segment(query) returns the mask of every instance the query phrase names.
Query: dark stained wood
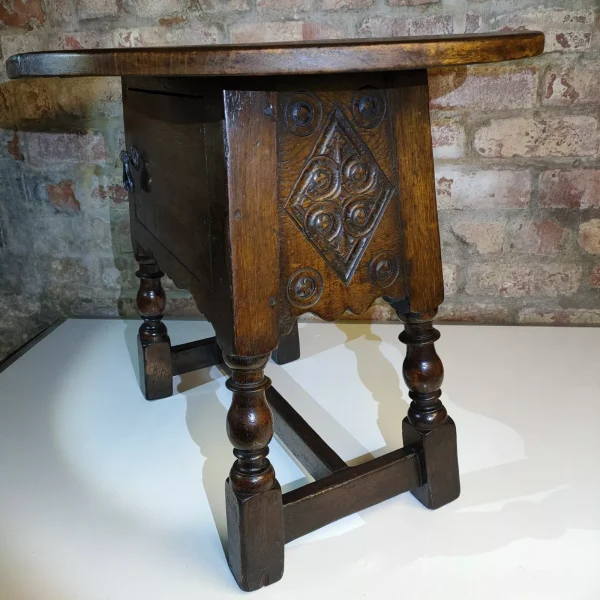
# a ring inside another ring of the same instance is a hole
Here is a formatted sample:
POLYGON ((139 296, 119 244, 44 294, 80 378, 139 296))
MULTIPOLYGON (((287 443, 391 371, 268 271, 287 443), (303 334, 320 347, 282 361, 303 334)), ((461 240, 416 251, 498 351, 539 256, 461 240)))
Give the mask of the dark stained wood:
POLYGON ((173 375, 179 375, 199 369, 220 365, 223 361, 222 353, 214 337, 202 340, 174 346, 171 349, 173 365, 173 375))
POLYGON ((254 591, 278 581, 283 576, 284 566, 284 533, 282 496, 280 484, 276 481, 271 489, 260 494, 250 495, 238 494, 233 490, 232 481, 228 479, 225 486, 225 493, 228 536, 228 562, 233 575, 240 588, 245 591, 254 591))
POLYGON ((127 149, 140 153, 140 168, 131 167, 134 186, 130 211, 133 242, 152 249, 177 285, 190 290, 200 310, 213 324, 220 347, 227 353, 253 356, 274 350, 279 338, 278 313, 279 278, 278 269, 278 232, 276 227, 264 227, 264 223, 277 222, 275 131, 274 113, 265 115, 265 107, 272 106, 272 93, 263 91, 225 91, 222 86, 205 85, 201 96, 193 80, 175 80, 170 86, 158 77, 152 85, 146 78, 124 80, 124 110, 127 149))
POLYGON ((283 365, 288 364, 300 358, 300 342, 297 322, 295 322, 290 332, 286 334, 280 334, 279 343, 278 347, 273 351, 271 356, 274 362, 279 365, 283 365))
POLYGON ((339 319, 347 310, 360 315, 380 296, 404 297, 407 292, 404 264, 401 214, 398 209, 403 194, 398 177, 389 96, 392 76, 378 74, 321 78, 305 78, 279 83, 278 106, 279 190, 281 245, 281 331, 287 331, 301 314, 311 312, 326 320, 339 319))
POLYGON ((449 416, 440 399, 444 372, 442 363, 436 352, 434 344, 440 337, 439 331, 433 328, 431 321, 423 319, 420 315, 398 312, 398 316, 404 324, 405 329, 398 339, 407 345, 407 351, 403 366, 403 377, 409 389, 409 396, 412 400, 407 416, 403 421, 403 440, 406 446, 411 446, 419 451, 421 469, 422 485, 410 491, 422 504, 431 509, 438 508, 458 498, 460 491, 460 487, 455 424, 449 416))
POLYGON ((140 383, 142 391, 147 400, 154 400, 164 398, 172 395, 172 382, 173 372, 170 341, 168 336, 167 329, 162 320, 166 302, 166 297, 160 281, 163 274, 160 270, 152 253, 146 251, 142 251, 138 248, 136 252, 136 259, 141 266, 135 275, 141 280, 136 302, 138 310, 143 320, 138 332, 138 348, 140 383))
POLYGON ((83 50, 21 54, 8 58, 7 71, 10 78, 61 76, 107 76, 154 75, 159 76, 288 75, 369 71, 387 71, 494 62, 530 57, 543 53, 544 37, 541 32, 520 32, 401 38, 338 40, 228 46, 206 46, 171 48, 83 50))
POLYGON ((435 190, 434 168, 429 115, 429 98, 427 73, 424 69, 419 71, 395 74, 396 84, 390 92, 392 108, 393 131, 397 149, 398 172, 402 191, 402 200, 400 204, 404 229, 404 252, 406 264, 408 295, 411 312, 416 313, 436 310, 443 300, 444 294, 440 243, 435 190))
POLYGON ((172 394, 172 376, 225 361, 232 401, 226 420, 235 458, 226 485, 229 565, 241 589, 252 591, 276 581, 283 575, 284 544, 331 522, 409 490, 428 508, 437 508, 457 498, 460 492, 455 426, 440 399, 444 367, 433 346, 439 335, 431 323, 444 296, 429 117, 427 67, 501 61, 541 54, 544 40, 542 33, 522 32, 421 38, 376 39, 237 46, 101 50, 27 54, 8 59, 9 77, 122 75, 126 147, 123 151, 124 183, 129 191, 132 240, 141 280, 137 303, 143 321, 139 332, 140 382, 148 400, 172 394), (402 425, 404 448, 356 467, 349 468, 271 385, 263 370, 273 350, 280 365, 300 358, 297 317, 309 311, 332 321, 348 310, 359 314, 380 296, 392 303, 405 327, 399 339, 408 346, 402 369, 412 403, 402 425), (178 286, 190 291, 198 307, 215 328, 215 338, 172 347, 162 317, 165 305, 159 264, 178 286), (279 438, 318 481, 283 495, 267 454, 275 427, 279 438))
POLYGON ((142 162, 152 174, 152 186, 146 192, 140 169, 133 168, 132 234, 135 243, 151 248, 177 284, 188 288, 215 328, 217 341, 172 349, 174 373, 218 362, 223 347, 233 398, 226 425, 236 458, 226 486, 230 566, 240 587, 251 591, 282 577, 284 537, 288 541, 342 517, 410 489, 425 506, 433 509, 459 496, 455 427, 439 400, 443 369, 432 344, 438 336, 430 323, 443 296, 425 70, 406 73, 297 78, 225 79, 199 88, 193 79, 127 78, 125 108, 128 149, 138 148, 142 162), (263 371, 270 352, 280 343, 280 363, 298 358, 297 316, 310 311, 332 321, 348 309, 360 313, 381 295, 389 299, 406 322, 402 339, 409 345, 403 371, 413 400, 403 427, 406 449, 351 469, 273 388, 263 371), (318 481, 283 497, 267 452, 275 424, 280 439, 318 481), (326 235, 337 217, 332 237, 326 235))
POLYGON ((128 89, 125 107, 125 118, 130 134, 129 148, 137 149, 140 155, 140 166, 131 168, 135 184, 134 201, 136 218, 162 244, 178 257, 208 290, 210 282, 209 237, 197 233, 207 229, 209 216, 208 189, 205 184, 207 164, 205 157, 203 110, 202 100, 191 97, 165 95, 128 89))
POLYGON ((227 434, 234 448, 236 460, 232 466, 226 486, 229 548, 229 564, 239 586, 246 591, 252 591, 280 579, 283 573, 283 530, 281 489, 275 477, 274 469, 267 457, 269 450, 268 445, 273 435, 273 417, 264 393, 271 385, 270 379, 264 375, 264 369, 270 354, 255 357, 224 356, 225 363, 232 372, 226 386, 232 391, 232 402, 227 415, 227 434))
POLYGON ((283 495, 285 539, 286 543, 298 538, 335 521, 417 487, 421 485, 421 475, 417 451, 410 448, 403 448, 355 467, 349 467, 324 478, 287 493, 283 495))
POLYGON ((279 335, 279 240, 277 200, 277 155, 275 94, 271 92, 230 90, 224 92, 225 104, 227 181, 228 203, 228 232, 230 253, 231 292, 233 304, 233 329, 232 354, 249 357, 270 353, 277 346, 279 335))
POLYGON ((409 396, 412 401, 407 414, 409 422, 417 428, 425 430, 433 429, 444 423, 447 417, 447 412, 440 399, 444 373, 442 361, 437 354, 434 344, 440 337, 439 331, 434 328, 431 321, 421 321, 419 317, 411 314, 398 313, 399 318, 404 324, 405 330, 399 335, 399 340, 407 346, 406 357, 403 364, 403 377, 409 389, 409 396))
MULTIPOLYGON (((140 155, 139 167, 130 167, 135 190, 130 192, 130 220, 133 245, 152 249, 154 255, 178 287, 190 290, 199 308, 213 324, 231 322, 231 298, 219 292, 229 281, 214 278, 213 273, 224 273, 227 250, 224 237, 220 237, 226 215, 225 171, 222 127, 223 103, 206 89, 203 98, 199 98, 193 80, 187 80, 185 85, 178 80, 177 94, 155 93, 162 79, 153 79, 154 86, 145 78, 123 79, 123 95, 126 147, 130 155, 135 149, 140 155), (214 252, 213 241, 218 236, 220 243, 214 252), (218 305, 213 299, 219 294, 218 305)), ((217 333, 228 338, 218 340, 223 345, 231 344, 230 333, 225 325, 217 333)))
POLYGON ((420 459, 422 485, 411 489, 411 494, 429 509, 437 509, 457 499, 460 494, 460 483, 457 448, 456 426, 451 417, 447 417, 443 424, 431 430, 426 430, 415 428, 406 417, 402 422, 403 441, 406 447, 412 447, 418 451, 420 459))
POLYGON ((323 440, 284 398, 272 387, 266 391, 266 396, 274 417, 274 429, 276 434, 281 441, 312 477, 319 479, 327 476, 339 470, 347 468, 347 464, 323 440))
POLYGON ((267 354, 255 357, 247 357, 224 355, 224 361, 231 371, 231 375, 227 382, 227 386, 232 392, 232 402, 227 415, 227 434, 234 448, 234 454, 237 458, 231 470, 230 477, 233 491, 242 494, 252 494, 267 491, 273 487, 275 479, 274 470, 268 458, 268 445, 273 435, 273 417, 264 393, 271 385, 270 379, 264 375, 264 368, 269 358, 267 354))

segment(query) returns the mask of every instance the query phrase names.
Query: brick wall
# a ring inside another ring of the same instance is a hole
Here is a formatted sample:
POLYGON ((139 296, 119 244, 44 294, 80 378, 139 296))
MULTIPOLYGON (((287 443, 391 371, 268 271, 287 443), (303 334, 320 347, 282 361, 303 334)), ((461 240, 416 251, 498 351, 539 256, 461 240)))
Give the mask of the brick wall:
MULTIPOLYGON (((86 48, 436 34, 528 29, 542 29, 547 35, 546 54, 533 60, 489 66, 431 72, 432 112, 447 299, 440 313, 444 320, 503 323, 600 324, 600 175, 598 119, 600 115, 600 4, 595 0, 181 0, 0 0, 0 43, 4 59, 13 53, 46 49, 86 48)), ((133 315, 136 284, 130 247, 126 196, 121 186, 118 154, 123 145, 119 80, 101 79, 8 81, 0 70, 0 262, 2 266, 0 355, 5 355, 58 315, 133 315)), ((170 287, 170 315, 197 315, 187 293, 170 287)), ((371 319, 393 318, 387 307, 379 303, 368 312, 371 319)))

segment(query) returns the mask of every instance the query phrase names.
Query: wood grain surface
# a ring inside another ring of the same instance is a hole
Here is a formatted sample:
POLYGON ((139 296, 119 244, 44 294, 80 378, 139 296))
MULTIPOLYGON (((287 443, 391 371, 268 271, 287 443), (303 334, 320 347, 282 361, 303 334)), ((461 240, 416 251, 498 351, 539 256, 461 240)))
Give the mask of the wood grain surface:
POLYGON ((188 47, 81 50, 19 54, 8 58, 7 70, 9 78, 67 76, 122 76, 126 75, 161 76, 218 76, 339 73, 400 70, 504 61, 534 56, 543 53, 544 35, 540 32, 499 33, 398 38, 317 41, 246 45, 220 45, 188 47))

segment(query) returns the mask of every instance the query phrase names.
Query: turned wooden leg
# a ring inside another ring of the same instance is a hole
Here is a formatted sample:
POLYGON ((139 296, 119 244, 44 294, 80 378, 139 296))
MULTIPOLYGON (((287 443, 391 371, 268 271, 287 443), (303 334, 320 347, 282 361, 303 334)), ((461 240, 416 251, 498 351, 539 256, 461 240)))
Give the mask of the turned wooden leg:
POLYGON ((292 362, 300 358, 300 345, 298 328, 298 324, 296 320, 291 331, 287 334, 280 336, 278 346, 272 354, 272 358, 275 363, 279 365, 284 365, 292 362))
POLYGON ((153 400, 172 396, 173 372, 170 341, 165 324, 161 322, 166 302, 166 297, 160 280, 163 275, 158 266, 153 256, 148 254, 137 254, 136 258, 141 266, 136 275, 140 280, 140 286, 137 296, 137 308, 143 319, 138 336, 138 350, 141 388, 147 400, 153 400))
POLYGON ((232 372, 226 386, 233 392, 232 403, 227 416, 227 434, 234 448, 235 460, 226 483, 227 522, 229 544, 228 559, 231 570, 240 588, 246 591, 253 591, 277 581, 283 576, 284 551, 283 510, 281 489, 275 477, 274 469, 267 457, 269 450, 268 445, 273 435, 273 418, 264 393, 271 385, 269 378, 264 375, 264 368, 269 358, 267 354, 255 357, 244 357, 227 355, 223 358, 232 372))
POLYGON ((409 389, 411 401, 407 416, 403 421, 403 439, 405 446, 412 446, 420 449, 423 485, 412 491, 413 495, 428 508, 438 508, 456 499, 460 493, 455 424, 448 414, 440 399, 444 372, 442 363, 436 352, 434 344, 440 337, 439 331, 434 328, 432 323, 433 315, 426 317, 409 313, 398 313, 398 317, 403 321, 405 329, 399 336, 400 341, 407 345, 407 353, 403 365, 403 377, 409 389))

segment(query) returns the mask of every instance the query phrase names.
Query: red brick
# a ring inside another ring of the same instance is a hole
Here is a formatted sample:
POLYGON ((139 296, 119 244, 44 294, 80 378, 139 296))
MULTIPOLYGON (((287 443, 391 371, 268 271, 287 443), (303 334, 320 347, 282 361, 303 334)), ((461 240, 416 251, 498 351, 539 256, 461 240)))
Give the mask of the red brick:
POLYGON ((19 53, 52 50, 90 49, 113 46, 113 37, 110 31, 93 30, 77 31, 68 31, 40 29, 30 32, 25 35, 2 36, 2 50, 4 57, 19 53))
POLYGON ((467 14, 465 17, 465 33, 473 33, 478 32, 481 28, 481 16, 474 14, 467 14))
POLYGON ((363 21, 359 28, 359 33, 364 36, 371 37, 400 37, 409 35, 408 24, 407 19, 393 18, 369 17, 363 21))
POLYGON ((579 289, 582 269, 579 265, 565 264, 530 264, 532 262, 518 263, 514 261, 510 263, 503 262, 496 264, 488 263, 470 267, 468 271, 468 279, 466 291, 470 294, 497 295, 508 298, 515 298, 529 296, 542 296, 555 297, 560 295, 571 296, 579 289))
POLYGON ((165 314, 167 317, 171 316, 181 318, 192 318, 197 319, 202 316, 195 302, 192 298, 174 298, 171 293, 169 296, 169 301, 165 310, 165 314))
POLYGON ((591 33, 583 32, 561 32, 550 35, 547 45, 546 44, 547 51, 558 50, 563 50, 582 51, 588 49, 590 45, 591 33))
POLYGON ((113 17, 119 15, 119 6, 117 0, 77 0, 77 8, 79 19, 92 19, 106 17, 113 17))
POLYGON ((122 216, 121 218, 111 219, 110 228, 111 230, 110 235, 112 242, 114 252, 120 254, 127 254, 131 252, 131 233, 130 220, 128 216, 122 216))
POLYGON ((110 47, 112 46, 110 33, 90 30, 91 31, 62 33, 58 35, 52 43, 53 48, 60 50, 96 49, 110 47))
POLYGON ((46 21, 46 15, 41 0, 12 0, 11 3, 0 2, 0 23, 8 27, 16 27, 26 29, 32 29, 41 25, 46 21), (7 9, 7 5, 12 7, 7 9))
POLYGON ((373 5, 374 0, 323 0, 322 6, 323 10, 330 10, 353 9, 367 8, 373 5))
POLYGON ((544 91, 543 104, 562 106, 597 104, 600 97, 600 66, 597 61, 579 63, 561 68, 557 67, 552 68, 546 73, 544 91))
POLYGON ((436 35, 449 34, 453 33, 453 19, 449 16, 427 16, 429 17, 409 18, 396 18, 370 17, 364 20, 358 29, 361 35, 372 37, 396 37, 412 35, 436 35))
POLYGON ((48 36, 44 29, 38 29, 23 35, 22 33, 10 35, 3 31, 3 34, 0 40, 2 49, 3 56, 7 58, 12 55, 27 52, 41 51, 48 48, 48 36))
MULTIPOLYGON (((310 10, 313 6, 315 0, 257 0, 256 5, 259 13, 270 13, 276 11, 291 11, 298 10, 303 11, 310 10)), ((262 25, 257 26, 261 27, 262 25)))
POLYGON ((466 135, 464 127, 458 119, 434 119, 431 129, 432 133, 433 152, 434 158, 439 159, 461 158, 465 155, 466 135))
POLYGON ((173 16, 179 14, 184 14, 190 5, 190 0, 129 0, 128 5, 131 11, 138 16, 147 19, 156 19, 173 16))
POLYGON ((588 282, 589 287, 596 288, 600 288, 600 265, 595 265, 592 270, 589 277, 588 282))
POLYGON ((220 26, 212 25, 201 26, 194 24, 186 27, 164 28, 166 32, 166 44, 170 46, 188 46, 204 44, 215 44, 223 42, 223 31, 220 26))
POLYGON ((543 172, 540 177, 539 190, 541 206, 556 208, 581 208, 600 207, 600 170, 588 169, 575 169, 567 171, 554 170, 543 172))
POLYGON ((75 78, 70 81, 68 86, 61 81, 55 81, 55 88, 52 95, 58 110, 62 113, 85 119, 113 117, 120 119, 122 115, 121 90, 121 81, 117 78, 75 78))
POLYGON ((475 150, 483 156, 496 158, 517 156, 536 157, 555 156, 559 157, 572 156, 594 156, 598 150, 598 141, 597 120, 590 116, 575 115, 577 116, 551 117, 545 118, 519 117, 503 119, 492 119, 489 124, 476 131, 474 143, 475 150))
POLYGON ((523 208, 528 204, 531 194, 531 175, 529 171, 485 170, 465 171, 448 168, 437 168, 436 173, 436 187, 439 209, 491 209, 523 208))
POLYGON ((187 17, 181 16, 182 15, 177 15, 172 17, 164 17, 159 19, 159 25, 165 27, 171 27, 182 24, 187 21, 187 17))
POLYGON ((454 31, 454 25, 453 18, 449 16, 439 16, 432 16, 410 19, 408 27, 409 31, 409 35, 441 35, 452 34, 454 31))
POLYGON ((81 203, 86 209, 95 211, 98 214, 103 214, 110 204, 117 205, 127 204, 128 200, 128 195, 122 184, 122 170, 117 167, 113 170, 96 174, 97 168, 93 166, 83 165, 77 167, 77 172, 76 179, 81 203))
POLYGON ((467 70, 463 68, 450 70, 446 69, 437 71, 430 79, 430 91, 432 98, 431 107, 439 109, 451 109, 472 108, 483 111, 494 110, 504 110, 528 108, 534 106, 536 98, 538 76, 536 67, 475 67, 467 70))
POLYGON ((15 118, 13 109, 14 105, 13 99, 12 88, 8 85, 0 86, 0 129, 12 129, 15 125, 15 118))
POLYGON ((498 304, 492 304, 476 303, 470 302, 465 305, 445 301, 440 307, 436 321, 441 322, 480 323, 492 324, 499 323, 506 323, 510 321, 510 316, 506 307, 498 304))
POLYGON ((415 6, 429 4, 439 4, 442 0, 387 0, 387 4, 391 6, 415 6))
POLYGON ((594 32, 592 38, 591 48, 600 49, 600 11, 596 11, 594 22, 594 26, 593 30, 594 32))
POLYGON ((578 243, 587 253, 595 255, 600 255, 600 219, 592 219, 579 225, 579 230, 578 243))
POLYGON ((259 25, 251 23, 242 23, 233 25, 230 30, 231 43, 275 42, 280 41, 299 41, 303 39, 303 23, 299 21, 289 21, 287 22, 264 22, 259 25))
POLYGON ((452 224, 452 231, 464 242, 474 247, 479 254, 485 255, 497 253, 501 252, 503 245, 506 221, 481 222, 477 221, 463 221, 452 224))
POLYGON ((251 10, 247 0, 199 0, 198 6, 201 8, 202 12, 241 12, 251 10))
POLYGON ((25 154, 26 158, 33 166, 40 167, 68 163, 103 163, 110 159, 105 143, 104 137, 101 132, 73 133, 28 132, 23 133, 25 154))
POLYGON ((51 81, 47 80, 35 79, 37 80, 22 80, 11 82, 5 86, 7 93, 5 97, 8 102, 12 105, 12 114, 18 123, 27 123, 32 122, 38 125, 40 121, 51 121, 55 116, 55 107, 51 92, 53 85, 51 81))
POLYGON ((18 144, 18 136, 17 132, 12 129, 8 129, 0 128, 0 161, 12 159, 15 159, 14 153, 16 149, 15 148, 15 141, 14 143, 15 135, 17 138, 17 147, 20 152, 18 144))
POLYGON ((20 161, 24 161, 24 156, 20 148, 19 139, 18 133, 15 131, 11 139, 7 143, 7 150, 10 155, 16 160, 20 161))
POLYGON ((55 206, 60 212, 73 213, 81 212, 80 202, 76 199, 72 180, 64 180, 57 184, 50 184, 46 185, 46 190, 49 202, 55 206))
POLYGON ((520 311, 518 315, 518 322, 522 324, 570 325, 596 325, 600 324, 600 310, 590 309, 571 309, 549 308, 527 308, 520 311))
POLYGON ((445 296, 451 296, 455 295, 457 291, 458 269, 457 265, 453 264, 445 263, 443 265, 443 272, 444 290, 445 296))
POLYGON ((42 0, 42 3, 45 8, 46 16, 47 17, 46 26, 50 25, 56 29, 62 28, 63 30, 72 29, 77 20, 77 13, 75 4, 75 0, 42 0))
POLYGON ((167 28, 163 27, 149 27, 145 28, 117 29, 112 32, 113 36, 113 46, 120 48, 131 48, 147 46, 155 46, 166 45, 167 28))
POLYGON ((129 195, 121 183, 117 184, 112 184, 107 186, 101 185, 92 192, 92 196, 97 198, 100 200, 107 200, 111 203, 116 204, 120 204, 127 203, 129 199, 129 195))
POLYGON ((302 39, 307 40, 339 39, 343 39, 348 37, 346 30, 341 27, 330 25, 325 23, 305 22, 302 27, 302 39))
POLYGON ((490 20, 490 26, 492 30, 514 31, 519 30, 542 30, 546 35, 545 52, 562 51, 581 51, 587 49, 590 45, 594 19, 594 10, 575 10, 548 8, 530 8, 511 13, 501 14, 490 20))
POLYGON ((208 25, 206 26, 196 25, 184 27, 168 27, 162 26, 126 29, 117 29, 112 32, 113 40, 112 45, 118 47, 168 46, 183 45, 216 44, 224 40, 220 27, 208 25))
POLYGON ((517 252, 524 253, 544 255, 551 255, 559 253, 563 245, 563 241, 565 234, 565 230, 555 220, 549 219, 539 221, 525 220, 520 221, 512 226, 508 240, 508 245, 509 249, 517 252))

